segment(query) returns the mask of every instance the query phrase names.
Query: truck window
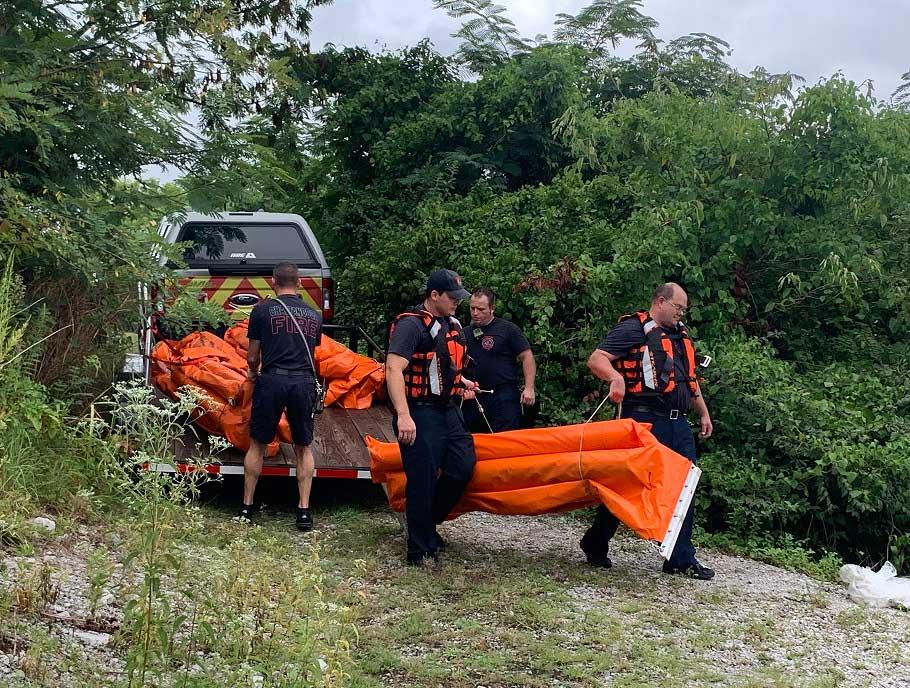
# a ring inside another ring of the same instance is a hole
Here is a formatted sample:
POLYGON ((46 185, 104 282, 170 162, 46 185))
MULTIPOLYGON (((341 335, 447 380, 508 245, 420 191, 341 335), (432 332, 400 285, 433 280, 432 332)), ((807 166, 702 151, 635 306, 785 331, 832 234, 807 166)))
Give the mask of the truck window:
POLYGON ((183 257, 189 268, 213 268, 237 266, 272 266, 279 261, 287 260, 304 267, 320 267, 300 227, 294 224, 264 223, 260 224, 200 223, 187 223, 181 230, 177 241, 191 243, 184 251, 183 257))

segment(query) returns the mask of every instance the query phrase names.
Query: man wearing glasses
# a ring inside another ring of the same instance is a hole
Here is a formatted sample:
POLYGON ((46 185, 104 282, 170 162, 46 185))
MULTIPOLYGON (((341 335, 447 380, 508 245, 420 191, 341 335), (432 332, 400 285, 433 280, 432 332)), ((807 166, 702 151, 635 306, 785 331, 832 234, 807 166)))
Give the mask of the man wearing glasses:
MULTIPOLYGON (((649 423, 657 440, 695 463, 696 459, 695 441, 686 415, 693 410, 699 418, 699 438, 711 437, 713 424, 697 380, 694 345, 682 320, 688 305, 686 292, 676 283, 665 283, 653 292, 650 309, 622 317, 617 325, 610 330, 588 359, 588 367, 596 377, 610 384, 609 399, 619 406, 621 417, 649 423)), ((677 542, 669 560, 663 563, 663 573, 680 574, 702 580, 714 578, 714 571, 697 562, 691 539, 694 510, 694 499, 685 517, 677 542)), ((609 543, 620 521, 603 506, 599 506, 593 523, 582 539, 580 545, 590 564, 609 569, 613 564, 608 556, 609 543)))

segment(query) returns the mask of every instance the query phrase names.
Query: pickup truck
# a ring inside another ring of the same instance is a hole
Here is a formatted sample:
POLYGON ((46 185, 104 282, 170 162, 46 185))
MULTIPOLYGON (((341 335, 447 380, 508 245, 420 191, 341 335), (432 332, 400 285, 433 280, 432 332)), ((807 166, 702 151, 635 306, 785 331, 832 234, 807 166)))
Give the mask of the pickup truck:
MULTIPOLYGON (((178 223, 164 219, 159 226, 159 234, 168 244, 185 243, 183 258, 186 267, 174 269, 180 282, 205 300, 217 303, 237 322, 245 319, 256 304, 273 294, 271 273, 276 263, 287 260, 298 264, 301 297, 324 315, 324 333, 358 352, 382 360, 385 352, 357 325, 336 325, 331 322, 334 314, 334 284, 331 271, 315 236, 306 221, 300 215, 259 212, 227 212, 216 215, 189 213, 178 223)), ((391 412, 387 405, 378 403, 367 409, 357 410, 329 406, 317 417, 313 447, 317 478, 370 479, 369 458, 363 439, 366 434, 392 442, 391 412)), ((128 357, 124 372, 151 382, 149 353, 167 329, 159 326, 166 317, 166 307, 153 286, 141 285, 140 289, 141 319, 139 350, 128 357)), ((296 476, 293 447, 282 443, 278 455, 266 459, 262 471, 263 476, 296 476)), ((206 464, 206 470, 212 475, 243 475, 243 452, 234 448, 219 453, 219 463, 206 464)), ((151 464, 149 470, 174 473, 187 465, 196 442, 180 442, 176 448, 178 464, 151 464)))

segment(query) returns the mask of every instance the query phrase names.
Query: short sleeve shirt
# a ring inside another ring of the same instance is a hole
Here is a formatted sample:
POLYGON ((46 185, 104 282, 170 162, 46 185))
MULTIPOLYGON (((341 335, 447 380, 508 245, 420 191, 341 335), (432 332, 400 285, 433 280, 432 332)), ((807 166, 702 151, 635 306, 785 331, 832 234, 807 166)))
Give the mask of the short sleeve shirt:
MULTIPOLYGON (((396 354, 410 361, 415 352, 425 352, 435 348, 435 343, 421 317, 403 317, 396 323, 393 331, 390 336, 388 353, 396 354)), ((448 318, 440 317, 435 319, 441 326, 443 335, 450 330, 450 322, 448 318)), ((415 306, 413 310, 420 310, 420 306, 415 306)))
POLYGON ((509 321, 495 316, 488 325, 470 325, 466 331, 468 352, 475 366, 476 381, 482 388, 493 389, 505 385, 515 385, 518 381, 516 358, 521 353, 530 349, 529 342, 518 327, 509 321))
MULTIPOLYGON (((615 325, 600 342, 597 348, 613 355, 623 358, 627 357, 631 349, 643 345, 647 340, 638 318, 629 318, 615 325)), ((675 377, 681 379, 687 375, 686 364, 686 354, 681 334, 678 329, 660 328, 670 339, 674 352, 675 377)), ((676 410, 687 412, 691 403, 691 394, 688 385, 675 385, 674 391, 667 395, 662 395, 663 404, 669 410, 676 410)))
MULTIPOLYGON (((415 352, 428 352, 436 347, 435 341, 421 318, 414 316, 399 319, 390 335, 388 353, 398 355, 410 361, 415 352)), ((451 327, 450 319, 442 316, 434 319, 442 326, 441 335, 447 334, 451 327)), ((415 306, 410 310, 417 311, 421 310, 422 306, 415 306)))
MULTIPOLYGON (((289 370, 308 370, 313 372, 311 362, 297 328, 285 309, 273 298, 256 305, 251 314, 248 329, 248 339, 260 342, 262 354, 262 370, 266 372, 269 367, 277 367, 289 370)), ((321 343, 322 319, 320 314, 309 306, 298 295, 283 295, 278 298, 287 306, 306 338, 311 353, 315 358, 315 349, 321 343)))

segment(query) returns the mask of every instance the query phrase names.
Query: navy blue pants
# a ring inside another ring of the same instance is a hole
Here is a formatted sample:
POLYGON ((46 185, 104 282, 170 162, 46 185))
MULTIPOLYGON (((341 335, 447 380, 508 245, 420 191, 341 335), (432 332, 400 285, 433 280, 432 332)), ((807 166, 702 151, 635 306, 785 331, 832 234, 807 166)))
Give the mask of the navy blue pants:
MULTIPOLYGON (((412 446, 399 443, 406 479, 406 516, 408 532, 407 558, 410 563, 418 563, 426 557, 436 558, 441 543, 435 526, 444 521, 460 498, 473 473, 476 460, 473 439, 466 429, 460 410, 454 405, 421 405, 411 404, 410 413, 416 425, 416 441, 412 446)), ((397 436, 397 417, 393 422, 393 429, 397 436)))
POLYGON ((490 427, 485 423, 478 409, 477 403, 472 400, 465 400, 462 407, 467 428, 473 433, 489 433, 491 427, 494 432, 498 432, 519 429, 521 418, 520 392, 517 385, 504 385, 495 389, 493 394, 481 394, 477 396, 482 404, 490 427))
MULTIPOLYGON (((695 442, 692 430, 685 416, 672 420, 665 416, 639 411, 623 412, 623 417, 652 424, 652 432, 660 443, 672 449, 695 463, 697 462, 695 442)), ((601 504, 598 509, 593 523, 583 537, 581 545, 587 556, 606 556, 610 541, 617 529, 620 521, 601 504)), ((696 563, 695 550, 691 540, 693 524, 695 499, 693 499, 684 520, 674 549, 669 560, 670 566, 681 567, 696 563)))

